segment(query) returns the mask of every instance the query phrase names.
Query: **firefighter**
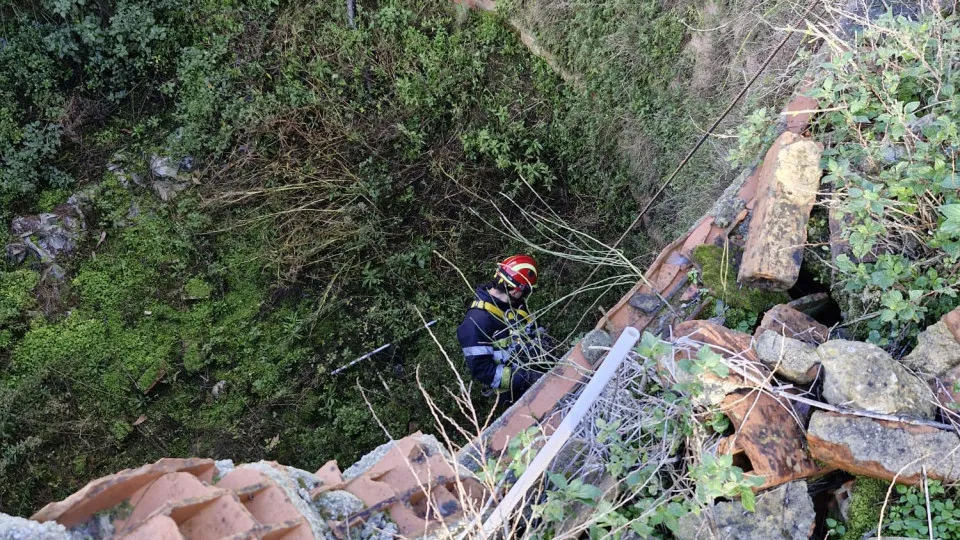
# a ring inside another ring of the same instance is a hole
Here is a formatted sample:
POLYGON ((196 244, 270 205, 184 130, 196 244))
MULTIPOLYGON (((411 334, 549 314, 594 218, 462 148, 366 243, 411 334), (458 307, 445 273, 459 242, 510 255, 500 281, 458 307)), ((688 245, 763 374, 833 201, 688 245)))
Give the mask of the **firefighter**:
POLYGON ((528 367, 530 360, 544 357, 543 329, 538 327, 526 309, 526 300, 537 284, 538 272, 536 263, 532 256, 518 254, 507 258, 497 265, 493 281, 477 286, 474 299, 469 306, 464 319, 457 330, 457 336, 472 377, 491 390, 506 395, 507 400, 513 401, 520 397, 542 374, 528 367))

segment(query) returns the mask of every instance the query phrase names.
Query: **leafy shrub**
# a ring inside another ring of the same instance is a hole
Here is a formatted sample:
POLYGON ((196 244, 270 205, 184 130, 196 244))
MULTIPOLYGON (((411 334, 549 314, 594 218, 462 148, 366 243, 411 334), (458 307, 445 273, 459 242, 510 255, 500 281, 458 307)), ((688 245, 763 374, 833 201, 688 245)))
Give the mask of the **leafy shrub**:
POLYGON ((931 13, 916 21, 887 14, 858 34, 854 49, 833 55, 821 84, 811 92, 825 111, 816 121, 816 133, 829 143, 824 152, 825 184, 833 190, 832 212, 844 223, 844 238, 849 242, 850 254, 838 257, 839 280, 836 289, 842 289, 849 305, 848 319, 865 319, 860 332, 872 342, 893 347, 908 341, 919 330, 958 304, 956 285, 948 278, 960 256, 960 235, 957 190, 960 185, 950 164, 959 141, 960 110, 955 96, 960 75, 945 59, 960 56, 960 30, 953 16, 945 18, 931 13))

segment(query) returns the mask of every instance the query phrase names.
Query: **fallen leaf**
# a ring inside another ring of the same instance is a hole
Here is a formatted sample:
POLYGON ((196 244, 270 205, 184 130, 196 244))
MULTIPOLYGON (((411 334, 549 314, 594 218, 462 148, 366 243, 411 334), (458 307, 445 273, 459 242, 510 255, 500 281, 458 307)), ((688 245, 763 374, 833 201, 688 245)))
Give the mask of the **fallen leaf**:
POLYGON ((137 420, 132 423, 132 426, 137 426, 141 424, 147 420, 147 419, 146 415, 140 415, 137 419, 137 420))

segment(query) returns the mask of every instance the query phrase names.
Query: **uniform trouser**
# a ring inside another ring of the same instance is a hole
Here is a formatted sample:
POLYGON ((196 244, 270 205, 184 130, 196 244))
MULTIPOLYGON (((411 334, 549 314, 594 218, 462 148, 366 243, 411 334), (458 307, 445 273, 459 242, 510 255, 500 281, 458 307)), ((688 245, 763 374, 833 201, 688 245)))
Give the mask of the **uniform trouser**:
POLYGON ((514 368, 511 378, 510 390, 506 393, 512 402, 520 398, 543 374, 533 370, 521 368, 514 368))

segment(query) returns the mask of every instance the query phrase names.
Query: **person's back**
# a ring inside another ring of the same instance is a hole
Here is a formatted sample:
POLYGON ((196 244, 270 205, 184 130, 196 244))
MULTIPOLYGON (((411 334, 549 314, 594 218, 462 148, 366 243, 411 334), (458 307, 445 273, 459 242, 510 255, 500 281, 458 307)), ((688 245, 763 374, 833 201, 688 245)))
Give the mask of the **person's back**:
POLYGON ((533 322, 526 310, 525 299, 537 284, 537 268, 534 259, 526 255, 516 255, 505 260, 499 264, 495 276, 495 281, 478 286, 464 319, 457 330, 457 336, 471 374, 478 382, 498 392, 509 392, 508 398, 514 400, 524 393, 542 374, 522 366, 519 357, 525 349, 523 341, 524 332, 533 322))

